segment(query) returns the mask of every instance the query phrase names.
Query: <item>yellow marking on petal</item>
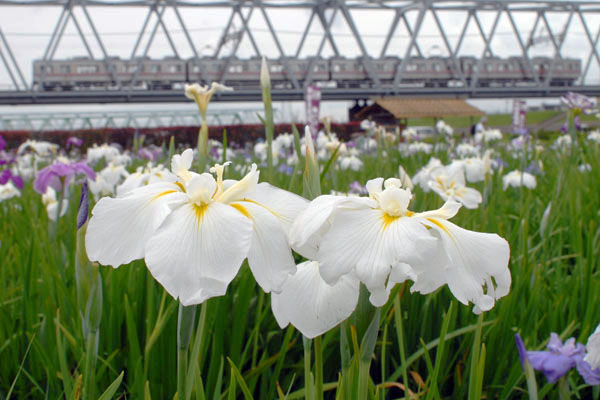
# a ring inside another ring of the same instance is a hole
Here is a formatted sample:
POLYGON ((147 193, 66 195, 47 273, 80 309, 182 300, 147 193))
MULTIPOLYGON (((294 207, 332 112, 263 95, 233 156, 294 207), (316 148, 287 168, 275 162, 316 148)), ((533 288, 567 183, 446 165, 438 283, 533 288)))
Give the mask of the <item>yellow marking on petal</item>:
POLYGON ((186 190, 184 186, 181 182, 178 181, 174 183, 185 193, 186 191, 186 190))
POLYGON ((230 204, 230 206, 234 208, 238 211, 245 216, 250 219, 252 219, 252 218, 248 210, 243 206, 239 204, 230 204))
POLYGON ((253 200, 251 199, 245 198, 241 201, 243 201, 255 204, 263 208, 272 214, 276 217, 281 219, 286 220, 284 217, 265 205, 264 205, 253 200))
POLYGON ((202 218, 208 207, 208 204, 204 203, 200 204, 202 205, 192 204, 192 206, 196 217, 197 227, 199 228, 202 218))
POLYGON ((390 225, 398 219, 401 217, 399 216, 390 216, 389 214, 385 213, 383 213, 381 218, 383 221, 383 226, 384 230, 388 228, 389 224, 390 225))
POLYGON ((426 218, 427 220, 438 227, 447 234, 451 237, 453 237, 452 236, 445 226, 444 226, 439 222, 432 218, 426 218))
POLYGON ((383 226, 384 230, 388 228, 391 224, 403 216, 410 217, 415 213, 411 211, 406 210, 405 215, 392 216, 384 212, 381 217, 383 221, 383 226))
POLYGON ((177 191, 175 190, 168 190, 163 192, 162 192, 156 195, 152 198, 150 202, 151 202, 161 197, 169 194, 174 193, 177 191))

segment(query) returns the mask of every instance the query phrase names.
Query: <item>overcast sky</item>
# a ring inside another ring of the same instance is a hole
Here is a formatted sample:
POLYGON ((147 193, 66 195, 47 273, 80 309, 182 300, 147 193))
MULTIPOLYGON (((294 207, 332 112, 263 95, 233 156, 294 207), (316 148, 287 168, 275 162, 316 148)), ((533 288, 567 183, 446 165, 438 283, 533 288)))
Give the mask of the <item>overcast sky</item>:
MULTIPOLYGON (((31 80, 31 66, 33 61, 42 57, 61 11, 60 7, 18 7, 0 6, 0 26, 27 80, 31 80)), ((144 8, 87 7, 109 55, 124 58, 130 57, 148 10, 144 8)), ((231 13, 228 9, 180 7, 179 11, 198 51, 203 55, 212 55, 231 13)), ((294 55, 310 16, 309 9, 271 9, 267 12, 286 54, 294 55)), ((393 17, 393 11, 363 11, 353 10, 352 15, 370 56, 379 56, 393 17)), ((491 44, 494 54, 503 57, 520 55, 521 51, 508 17, 503 13, 491 44)), ((448 56, 447 50, 432 15, 427 13, 417 42, 426 56, 437 55, 448 56)), ((581 58, 584 64, 591 48, 579 18, 574 16, 562 52, 563 56, 581 58)), ((249 19, 249 25, 261 53, 269 57, 278 57, 279 53, 260 10, 255 8, 249 19)), ((331 26, 335 41, 341 53, 347 57, 360 56, 360 49, 342 15, 338 12, 331 26)), ((54 58, 59 59, 88 55, 72 19, 70 19, 54 58)), ((193 54, 173 10, 168 7, 163 17, 181 58, 190 58, 193 54)), ((439 16, 451 46, 455 46, 466 19, 466 13, 440 12, 439 16)), ((458 55, 482 56, 484 42, 472 18, 458 55)), ((400 22, 395 32, 386 55, 404 57, 410 38, 406 27, 400 22)), ((315 55, 323 36, 323 29, 315 17, 300 56, 305 57, 315 55)), ((148 53, 149 57, 160 58, 174 54, 160 27, 148 53)), ((74 14, 89 42, 95 56, 101 58, 100 49, 91 33, 91 29, 80 7, 75 7, 74 14)), ((514 13, 515 22, 525 42, 533 27, 535 13, 514 13)), ((567 19, 567 14, 549 13, 548 17, 551 28, 556 34, 562 31, 567 19)), ((529 56, 553 56, 554 50, 551 42, 547 41, 530 48, 529 56)), ((256 55, 248 36, 244 35, 237 53, 240 59, 256 55)), ((478 12, 484 30, 488 35, 497 12, 478 12)), ((600 67, 594 58, 586 82, 600 84, 600 67)), ((11 83, 4 64, 0 61, 0 90, 8 88, 11 83)), ((600 15, 586 16, 588 25, 594 36, 600 26, 600 15)), ((153 16, 136 56, 142 54, 156 20, 153 16)), ((415 24, 417 11, 411 11, 406 14, 412 29, 415 24)), ((540 23, 534 37, 548 36, 545 27, 540 23)), ((334 54, 326 43, 322 55, 326 57, 334 54)), ((234 20, 235 29, 240 30, 243 26, 237 15, 234 20)), ((227 55, 231 48, 231 43, 221 55, 227 55)))

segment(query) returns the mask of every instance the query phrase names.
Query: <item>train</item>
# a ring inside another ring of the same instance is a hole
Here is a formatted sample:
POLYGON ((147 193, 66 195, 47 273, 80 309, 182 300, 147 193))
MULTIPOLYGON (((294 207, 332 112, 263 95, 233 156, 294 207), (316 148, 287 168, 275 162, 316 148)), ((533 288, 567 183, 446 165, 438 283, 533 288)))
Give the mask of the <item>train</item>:
MULTIPOLYGON (((97 60, 83 57, 60 60, 35 60, 33 64, 33 84, 35 90, 56 91, 105 89, 124 87, 153 90, 171 90, 183 88, 183 84, 192 82, 209 83, 215 81, 240 89, 255 89, 259 87, 260 58, 241 59, 203 58, 185 60, 169 57, 162 59, 138 58, 131 60, 116 58, 97 60)), ((570 86, 580 77, 582 70, 581 59, 536 57, 530 59, 531 65, 521 57, 488 57, 481 59, 465 56, 458 58, 456 64, 450 57, 411 57, 402 65, 402 59, 395 57, 387 57, 380 59, 371 59, 371 65, 380 81, 381 88, 393 89, 396 72, 400 67, 404 68, 400 84, 421 87, 443 87, 463 85, 461 75, 469 86, 474 79, 479 87, 514 86, 532 84, 536 81, 531 71, 532 65, 540 81, 544 83, 550 73, 549 86, 570 86)), ((362 58, 333 57, 328 59, 321 58, 293 59, 273 59, 268 61, 272 86, 277 89, 292 89, 292 75, 303 88, 308 81, 339 88, 376 88, 376 82, 371 81, 362 58)))

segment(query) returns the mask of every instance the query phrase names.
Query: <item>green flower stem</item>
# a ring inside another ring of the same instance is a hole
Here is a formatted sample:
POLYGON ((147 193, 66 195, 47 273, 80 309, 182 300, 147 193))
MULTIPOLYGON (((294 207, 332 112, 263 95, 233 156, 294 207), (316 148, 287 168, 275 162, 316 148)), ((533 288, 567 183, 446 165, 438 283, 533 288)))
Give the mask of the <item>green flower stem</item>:
POLYGON ((179 305, 177 333, 177 388, 178 398, 181 399, 184 397, 186 380, 188 365, 188 349, 193 330, 195 319, 196 310, 197 306, 184 306, 180 303, 179 305))
POLYGON ((265 133, 267 144, 267 181, 273 184, 273 162, 272 145, 274 133, 274 125, 272 103, 271 95, 270 86, 263 86, 262 91, 262 97, 264 105, 265 111, 265 133))
POLYGON ((565 376, 564 376, 559 379, 558 383, 559 389, 559 396, 560 400, 564 400, 571 399, 571 396, 568 382, 567 381, 565 376))
POLYGON ((82 399, 95 399, 95 381, 96 383, 95 375, 98 347, 98 343, 99 335, 98 331, 90 331, 86 341, 86 348, 84 369, 83 376, 83 384, 82 399))
POLYGON ((208 135, 209 135, 207 122, 206 115, 206 111, 202 112, 201 109, 202 119, 202 124, 199 131, 198 138, 197 148, 198 152, 198 158, 197 162, 198 168, 198 172, 200 173, 204 172, 207 164, 208 154, 208 135))
POLYGON ((311 348, 312 340, 307 338, 303 335, 304 360, 304 366, 305 388, 305 400, 315 400, 314 391, 314 387, 313 376, 311 370, 311 348))
POLYGON ((319 400, 323 400, 323 364, 322 343, 321 336, 317 336, 314 340, 315 362, 315 399, 319 400))

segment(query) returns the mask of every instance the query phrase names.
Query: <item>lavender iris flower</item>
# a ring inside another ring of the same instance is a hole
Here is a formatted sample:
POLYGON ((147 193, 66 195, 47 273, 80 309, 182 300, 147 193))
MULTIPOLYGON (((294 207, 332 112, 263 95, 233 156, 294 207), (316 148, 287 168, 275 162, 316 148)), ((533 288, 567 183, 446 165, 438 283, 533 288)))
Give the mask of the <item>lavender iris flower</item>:
POLYGON ((550 341, 547 346, 548 351, 527 351, 519 334, 515 335, 516 342, 523 368, 527 360, 535 370, 542 370, 551 384, 568 373, 576 364, 577 358, 582 358, 585 353, 585 345, 575 342, 574 338, 568 339, 564 344, 560 339, 556 333, 551 333, 550 341))
POLYGON ((367 190, 366 189, 360 182, 356 181, 353 182, 349 184, 349 192, 354 194, 363 195, 368 194, 367 190))
POLYGON ((34 188, 39 194, 44 194, 49 186, 58 192, 62 191, 63 181, 65 186, 68 185, 75 175, 80 174, 85 174, 90 180, 95 180, 96 174, 84 161, 66 164, 62 162, 57 162, 46 167, 39 171, 34 182, 34 188))
POLYGON ((150 161, 154 161, 154 156, 152 152, 147 148, 145 147, 143 147, 138 150, 138 157, 146 159, 150 161))
POLYGON ((89 195, 88 184, 85 180, 82 185, 81 192, 80 202, 78 210, 77 219, 77 228, 78 230, 87 222, 89 213, 89 195))
POLYGON ((17 175, 14 175, 10 169, 6 169, 0 173, 0 185, 6 184, 10 179, 16 187, 22 190, 24 186, 24 183, 21 177, 17 175))
POLYGON ((590 385, 600 385, 600 367, 593 369, 588 362, 584 361, 583 356, 576 356, 576 367, 579 373, 583 378, 586 383, 590 385))
POLYGON ((571 109, 573 109, 579 112, 581 111, 586 114, 589 114, 593 112, 592 108, 594 107, 594 103, 591 99, 584 95, 572 92, 568 92, 564 97, 561 97, 561 101, 571 109))
POLYGON ((66 142, 66 147, 79 147, 83 144, 83 140, 79 138, 75 137, 69 137, 66 142))
POLYGON ((3 137, 0 134, 0 151, 4 150, 4 148, 5 148, 7 144, 3 137))
POLYGON ((582 128, 582 127, 579 115, 576 115, 574 118, 574 123, 576 130, 580 131, 582 128))

